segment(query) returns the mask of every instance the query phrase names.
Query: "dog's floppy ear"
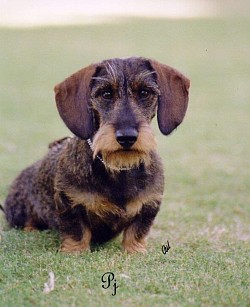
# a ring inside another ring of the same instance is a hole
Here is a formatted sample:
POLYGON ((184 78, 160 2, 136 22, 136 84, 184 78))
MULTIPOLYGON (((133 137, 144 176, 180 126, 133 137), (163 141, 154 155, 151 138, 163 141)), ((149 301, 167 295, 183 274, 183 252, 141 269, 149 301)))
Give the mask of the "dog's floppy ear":
POLYGON ((93 119, 92 114, 90 110, 90 85, 91 79, 95 72, 96 67, 95 65, 91 65, 85 68, 84 68, 71 76, 58 85, 56 85, 54 89, 56 102, 59 113, 64 122, 71 131, 77 136, 83 139, 89 139, 93 133, 93 119))
POLYGON ((158 110, 157 115, 159 128, 161 132, 165 135, 170 134, 182 121, 185 115, 187 109, 188 101, 188 90, 190 85, 190 81, 178 71, 168 66, 153 60, 150 61, 152 68, 156 71, 157 77, 157 82, 159 86, 160 90, 160 95, 158 105, 158 110))

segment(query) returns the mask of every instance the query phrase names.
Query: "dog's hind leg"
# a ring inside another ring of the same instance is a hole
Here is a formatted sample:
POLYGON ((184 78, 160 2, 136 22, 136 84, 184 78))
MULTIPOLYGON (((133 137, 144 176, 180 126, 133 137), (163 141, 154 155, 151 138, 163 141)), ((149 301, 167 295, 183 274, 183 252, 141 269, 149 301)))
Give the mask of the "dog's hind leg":
POLYGON ((25 230, 30 231, 34 229, 46 229, 47 227, 43 221, 38 219, 38 217, 34 210, 37 194, 34 198, 32 189, 33 189, 34 174, 36 173, 37 164, 35 164, 22 171, 18 177, 15 180, 10 188, 10 190, 4 204, 4 210, 8 224, 12 227, 16 228, 20 228, 25 230))
POLYGON ((8 223, 11 227, 20 228, 25 228, 27 222, 30 209, 29 198, 31 181, 30 179, 32 176, 32 167, 30 167, 21 172, 21 173, 15 180, 10 188, 10 190, 4 204, 4 209, 6 217, 8 223))
POLYGON ((5 208, 4 210, 7 222, 11 227, 20 228, 24 228, 26 224, 27 220, 27 209, 25 204, 21 199, 21 202, 18 196, 17 193, 11 193, 7 198, 5 202, 5 208))

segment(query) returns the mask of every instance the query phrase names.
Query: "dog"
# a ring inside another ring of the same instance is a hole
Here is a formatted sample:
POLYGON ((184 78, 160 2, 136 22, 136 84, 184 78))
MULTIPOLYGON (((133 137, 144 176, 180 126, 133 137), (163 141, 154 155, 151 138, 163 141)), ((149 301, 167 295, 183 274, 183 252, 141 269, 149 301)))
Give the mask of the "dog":
POLYGON ((77 253, 90 250, 92 245, 107 242, 123 232, 122 246, 126 253, 146 252, 146 238, 160 207, 163 195, 164 183, 163 165, 156 149, 156 141, 150 124, 157 112, 158 125, 162 134, 168 135, 182 122, 187 109, 190 80, 175 69, 154 60, 138 57, 122 59, 117 58, 103 61, 82 69, 55 86, 55 99, 60 116, 74 136, 61 139, 50 144, 48 153, 45 157, 22 171, 12 184, 5 202, 5 212, 7 221, 10 226, 28 231, 34 230, 55 229, 59 232, 61 241, 60 252, 77 253))

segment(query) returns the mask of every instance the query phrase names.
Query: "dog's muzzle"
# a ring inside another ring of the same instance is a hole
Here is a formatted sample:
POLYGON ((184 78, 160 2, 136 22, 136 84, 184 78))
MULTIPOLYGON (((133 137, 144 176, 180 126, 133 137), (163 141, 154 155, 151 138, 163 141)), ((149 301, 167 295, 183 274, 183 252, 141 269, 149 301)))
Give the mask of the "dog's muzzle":
POLYGON ((138 135, 138 131, 136 129, 132 128, 127 128, 123 129, 120 129, 115 132, 117 142, 125 149, 130 149, 137 140, 138 135))

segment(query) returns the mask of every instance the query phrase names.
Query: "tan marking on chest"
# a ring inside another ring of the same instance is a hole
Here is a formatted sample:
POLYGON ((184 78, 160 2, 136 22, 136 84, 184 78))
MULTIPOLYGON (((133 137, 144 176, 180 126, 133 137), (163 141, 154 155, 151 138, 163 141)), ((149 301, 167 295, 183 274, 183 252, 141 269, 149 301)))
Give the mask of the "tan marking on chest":
POLYGON ((87 212, 92 213, 102 218, 108 215, 116 215, 120 217, 132 217, 138 214, 142 210, 143 205, 158 206, 155 201, 161 201, 162 196, 150 190, 144 191, 144 193, 141 193, 135 198, 126 204, 126 208, 125 210, 112 203, 104 197, 100 195, 87 192, 81 192, 76 190, 72 191, 66 193, 67 195, 73 203, 73 207, 78 205, 82 205, 86 208, 87 212))
POLYGON ((99 195, 87 192, 83 192, 75 191, 76 192, 67 193, 67 195, 73 202, 73 206, 82 205, 85 207, 88 212, 95 214, 102 218, 103 218, 108 215, 115 215, 122 216, 126 215, 126 211, 121 208, 120 208, 103 197, 99 195))
POLYGON ((151 191, 145 191, 144 193, 140 193, 136 198, 129 202, 126 206, 126 211, 128 216, 134 216, 138 214, 141 210, 144 205, 154 206, 158 206, 159 205, 155 202, 158 201, 162 202, 161 201, 162 197, 163 196, 151 191))

